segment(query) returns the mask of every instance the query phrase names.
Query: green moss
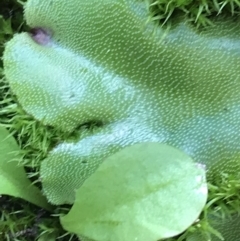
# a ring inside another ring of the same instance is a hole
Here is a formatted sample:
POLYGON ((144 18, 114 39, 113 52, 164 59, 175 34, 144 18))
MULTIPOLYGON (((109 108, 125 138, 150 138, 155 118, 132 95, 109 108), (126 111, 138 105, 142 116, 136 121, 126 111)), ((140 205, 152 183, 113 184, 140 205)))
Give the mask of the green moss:
POLYGON ((184 17, 195 26, 200 27, 211 25, 213 24, 212 20, 219 15, 223 15, 230 18, 236 16, 240 13, 240 0, 223 0, 225 1, 219 0, 148 0, 149 4, 149 9, 151 13, 151 20, 155 21, 161 25, 165 25, 167 23, 174 23, 176 18, 180 16, 184 17))

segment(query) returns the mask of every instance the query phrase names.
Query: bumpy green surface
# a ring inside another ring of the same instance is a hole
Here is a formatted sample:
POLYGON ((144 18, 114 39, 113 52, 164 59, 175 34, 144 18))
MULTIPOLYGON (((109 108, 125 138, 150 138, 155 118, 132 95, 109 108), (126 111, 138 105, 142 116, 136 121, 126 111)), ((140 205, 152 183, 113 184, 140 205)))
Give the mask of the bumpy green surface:
POLYGON ((56 147, 42 163, 41 175, 44 191, 50 201, 55 204, 72 203, 74 199, 74 192, 83 182, 97 168, 104 158, 127 145, 148 141, 164 142, 183 150, 196 161, 207 165, 209 180, 213 180, 224 171, 229 173, 240 171, 240 36, 240 19, 217 19, 214 26, 199 30, 187 25, 184 19, 170 29, 165 29, 155 26, 153 22, 149 22, 149 11, 145 2, 137 0, 40 0, 28 0, 25 13, 27 22, 33 28, 40 27, 46 30, 48 34, 36 30, 34 38, 27 33, 18 34, 7 44, 4 56, 5 74, 20 103, 28 113, 45 123, 70 132, 85 122, 98 121, 105 123, 96 133, 91 134, 75 143, 63 143, 56 147))

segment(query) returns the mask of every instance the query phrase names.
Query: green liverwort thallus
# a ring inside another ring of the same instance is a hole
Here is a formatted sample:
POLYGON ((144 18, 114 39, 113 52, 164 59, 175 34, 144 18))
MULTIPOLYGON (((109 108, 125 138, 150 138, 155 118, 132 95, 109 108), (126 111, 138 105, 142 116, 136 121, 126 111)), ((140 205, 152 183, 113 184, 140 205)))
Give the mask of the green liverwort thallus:
POLYGON ((54 148, 43 162, 41 168, 41 178, 45 195, 53 204, 73 203, 75 191, 106 157, 126 146, 147 141, 166 143, 178 148, 191 156, 194 160, 207 166, 209 180, 213 180, 223 172, 240 172, 240 22, 219 17, 213 21, 214 25, 200 29, 195 28, 183 19, 169 29, 160 27, 149 19, 149 10, 145 1, 133 0, 54 0, 31 0, 26 3, 25 15, 27 24, 35 29, 32 34, 26 33, 17 34, 7 45, 4 55, 5 74, 13 91, 17 96, 19 102, 27 112, 47 124, 66 131, 72 131, 83 123, 94 121, 104 122, 98 131, 74 142, 63 142, 54 148))

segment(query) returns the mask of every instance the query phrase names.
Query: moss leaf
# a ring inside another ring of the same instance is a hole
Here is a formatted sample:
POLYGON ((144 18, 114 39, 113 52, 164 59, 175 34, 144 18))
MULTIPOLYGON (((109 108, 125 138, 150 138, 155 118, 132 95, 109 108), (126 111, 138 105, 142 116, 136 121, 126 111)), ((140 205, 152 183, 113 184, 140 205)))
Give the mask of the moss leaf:
POLYGON ((164 144, 154 143, 143 143, 128 147, 106 159, 96 172, 89 178, 77 192, 76 200, 72 209, 67 215, 61 218, 62 224, 66 230, 83 236, 87 238, 99 241, 127 241, 131 240, 146 241, 153 241, 177 235, 189 227, 198 217, 206 202, 207 194, 207 189, 205 181, 205 172, 202 167, 193 162, 191 158, 179 150, 164 144))
POLYGON ((24 168, 20 166, 18 166, 18 162, 16 160, 20 158, 19 152, 19 148, 13 137, 12 137, 4 127, 0 127, 0 181, 1 179, 0 186, 0 194, 13 196, 17 197, 22 198, 43 208, 50 209, 50 206, 45 199, 38 188, 32 185, 30 181, 27 177, 24 168))
MULTIPOLYGON (((240 234, 240 216, 239 214, 235 214, 229 217, 217 217, 219 218, 209 216, 210 223, 213 229, 217 231, 214 232, 217 232, 221 234, 220 236, 218 235, 211 234, 211 237, 208 237, 209 240, 214 241, 223 241, 221 240, 230 241, 234 241, 239 240, 240 234)), ((208 238, 203 234, 205 233, 196 232, 188 237, 186 241, 200 241, 205 240, 208 238)))

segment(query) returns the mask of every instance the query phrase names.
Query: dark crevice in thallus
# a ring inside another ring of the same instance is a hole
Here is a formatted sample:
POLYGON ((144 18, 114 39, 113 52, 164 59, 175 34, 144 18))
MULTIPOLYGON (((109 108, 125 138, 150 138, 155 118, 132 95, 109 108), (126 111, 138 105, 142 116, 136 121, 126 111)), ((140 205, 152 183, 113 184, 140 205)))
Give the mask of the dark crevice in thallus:
POLYGON ((42 45, 48 45, 51 41, 51 39, 52 35, 50 31, 40 27, 34 27, 36 28, 32 28, 29 32, 29 33, 31 37, 37 44, 42 45))

